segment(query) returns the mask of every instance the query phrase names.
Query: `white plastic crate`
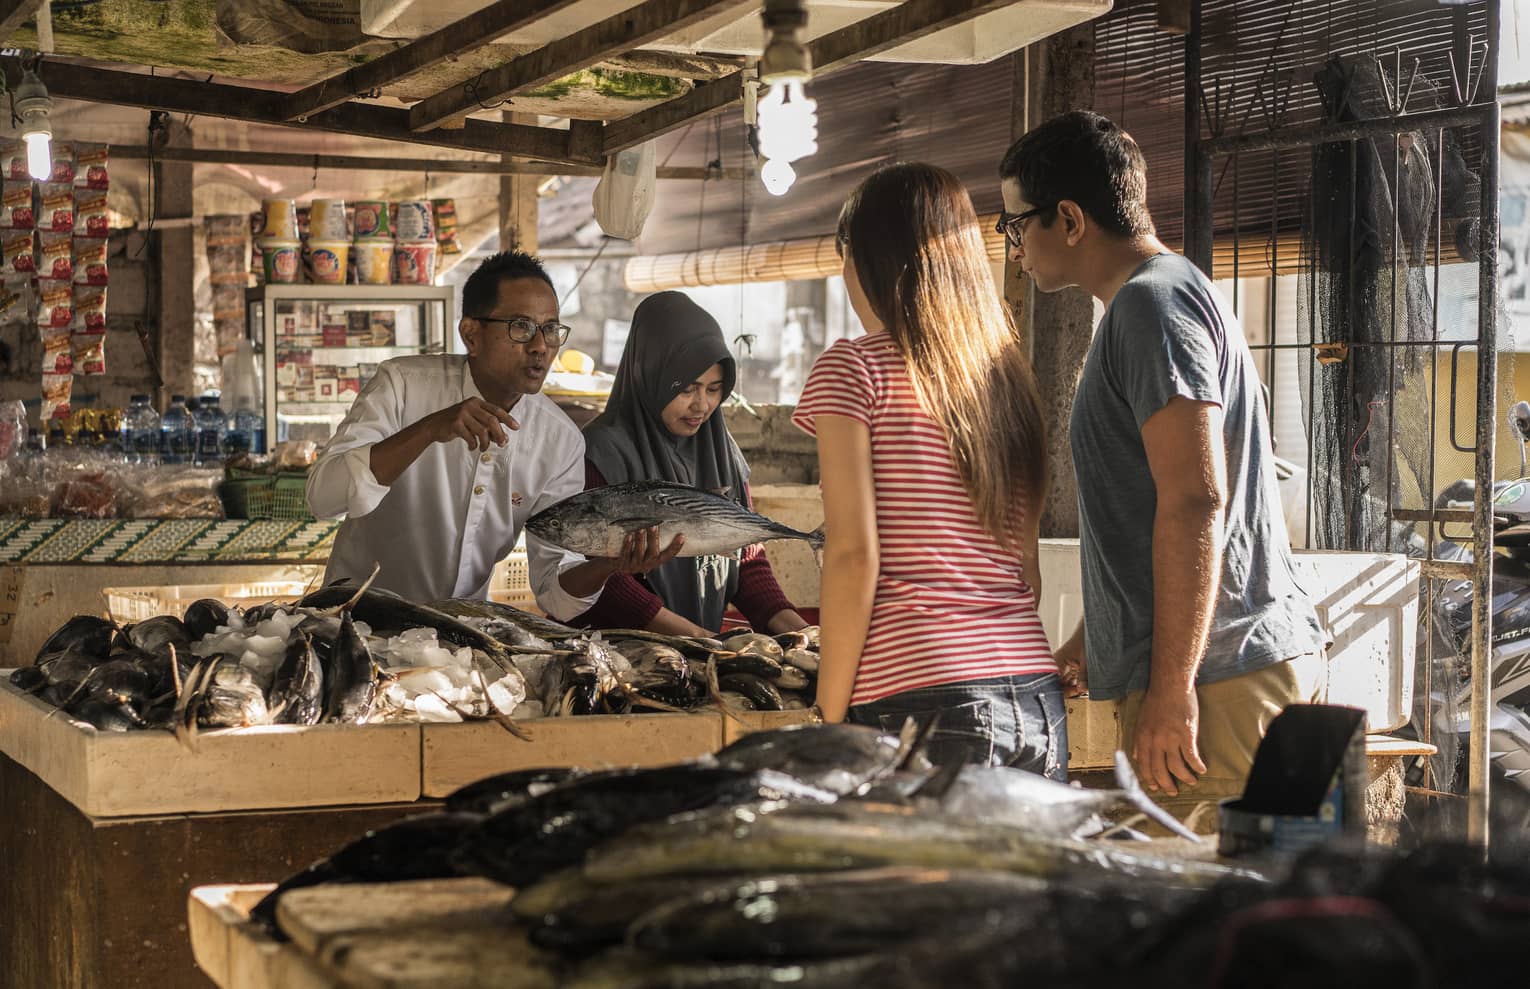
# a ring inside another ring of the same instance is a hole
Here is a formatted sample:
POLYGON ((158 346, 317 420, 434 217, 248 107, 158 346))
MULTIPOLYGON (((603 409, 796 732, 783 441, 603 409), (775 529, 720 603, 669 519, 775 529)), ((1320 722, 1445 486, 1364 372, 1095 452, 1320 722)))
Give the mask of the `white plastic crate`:
POLYGON ((508 557, 496 564, 490 582, 490 596, 493 600, 519 608, 535 607, 535 595, 530 585, 528 557, 523 544, 518 544, 508 557))
POLYGON ((295 580, 259 581, 261 582, 107 588, 103 590, 111 616, 119 623, 136 622, 164 614, 181 615, 190 604, 200 599, 211 598, 227 604, 247 607, 273 600, 298 598, 310 589, 308 584, 295 580))

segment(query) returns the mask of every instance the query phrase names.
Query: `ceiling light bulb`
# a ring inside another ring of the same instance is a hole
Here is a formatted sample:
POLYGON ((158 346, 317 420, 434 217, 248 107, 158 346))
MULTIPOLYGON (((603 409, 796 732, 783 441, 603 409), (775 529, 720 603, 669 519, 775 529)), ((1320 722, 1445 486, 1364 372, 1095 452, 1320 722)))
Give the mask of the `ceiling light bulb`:
POLYGON ((806 96, 801 80, 793 79, 772 85, 764 98, 759 101, 758 112, 761 154, 768 159, 789 162, 814 154, 817 150, 816 101, 806 96))
POLYGON ((760 172, 760 177, 767 191, 774 196, 782 196, 790 189, 796 179, 796 174, 789 163, 784 160, 775 158, 765 161, 760 172))
POLYGON ((52 168, 51 151, 52 132, 48 117, 53 104, 45 87, 34 71, 28 70, 14 93, 14 111, 21 121, 21 134, 26 144, 29 175, 40 182, 51 177, 52 168))
POLYGON ((48 132, 33 132, 24 135, 26 147, 28 172, 32 178, 38 181, 46 181, 51 177, 52 169, 51 136, 48 132))

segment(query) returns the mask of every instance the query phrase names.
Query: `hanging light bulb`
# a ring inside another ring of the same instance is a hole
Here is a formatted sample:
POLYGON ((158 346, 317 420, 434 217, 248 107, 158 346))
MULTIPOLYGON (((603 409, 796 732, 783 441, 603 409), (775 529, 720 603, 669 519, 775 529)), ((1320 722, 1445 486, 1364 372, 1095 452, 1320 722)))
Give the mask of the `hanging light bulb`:
POLYGON ((760 177, 767 191, 774 196, 784 195, 792 186, 796 177, 796 173, 789 163, 782 159, 774 158, 766 160, 760 171, 760 177))
POLYGON ((51 138, 52 134, 49 117, 53 102, 42 82, 33 70, 27 70, 14 93, 14 111, 21 120, 21 134, 26 146, 29 175, 34 179, 45 182, 52 174, 51 138))
POLYGON ((761 180, 772 195, 783 195, 796 178, 790 163, 817 152, 817 132, 816 101, 806 95, 804 84, 811 79, 812 63, 805 42, 807 11, 803 0, 766 0, 762 13, 766 42, 759 65, 759 79, 768 89, 757 105, 759 152, 766 161, 761 170, 761 180))
POLYGON ((816 101, 806 96, 801 80, 790 79, 773 84, 758 106, 761 154, 768 159, 780 159, 789 163, 817 152, 817 132, 816 101))

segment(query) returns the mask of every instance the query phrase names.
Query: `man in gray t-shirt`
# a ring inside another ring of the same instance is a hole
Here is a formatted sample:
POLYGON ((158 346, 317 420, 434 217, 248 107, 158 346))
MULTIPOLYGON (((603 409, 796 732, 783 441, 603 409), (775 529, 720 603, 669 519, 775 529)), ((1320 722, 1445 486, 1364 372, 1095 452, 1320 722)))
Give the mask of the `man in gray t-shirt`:
POLYGON ((1078 285, 1106 304, 1080 379, 1069 429, 1079 493, 1084 626, 1057 653, 1066 675, 1074 667, 1095 699, 1120 699, 1125 742, 1147 786, 1175 797, 1182 786, 1195 789, 1180 805, 1239 793, 1263 730, 1284 704, 1310 699, 1287 660, 1323 650, 1327 639, 1310 602, 1295 582, 1275 478, 1267 412, 1258 373, 1238 323, 1206 275, 1158 241, 1146 207, 1143 156, 1129 136, 1097 113, 1070 113, 1033 129, 1011 148, 1000 169, 1006 213, 1001 220, 1011 254, 1043 292, 1078 285))

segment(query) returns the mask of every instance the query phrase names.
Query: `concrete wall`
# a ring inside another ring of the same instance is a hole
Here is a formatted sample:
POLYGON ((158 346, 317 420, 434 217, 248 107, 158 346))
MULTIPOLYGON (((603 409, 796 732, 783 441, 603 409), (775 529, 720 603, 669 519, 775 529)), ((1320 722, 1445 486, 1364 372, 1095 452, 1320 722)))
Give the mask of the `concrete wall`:
MULTIPOLYGON (((158 323, 155 312, 158 280, 151 249, 142 250, 143 234, 127 230, 110 236, 108 265, 110 274, 107 299, 106 375, 74 377, 73 406, 126 407, 133 392, 152 392, 152 372, 134 327, 138 321, 148 328, 152 345, 158 346, 158 323)), ((27 403, 29 417, 35 425, 40 406, 41 386, 41 344, 34 324, 0 326, 0 338, 9 350, 9 362, 0 366, 0 400, 20 399, 27 403)))
POLYGON ((747 409, 733 405, 724 410, 729 429, 751 467, 751 487, 773 484, 817 484, 819 479, 816 440, 793 425, 790 418, 795 406, 760 405, 747 409))

